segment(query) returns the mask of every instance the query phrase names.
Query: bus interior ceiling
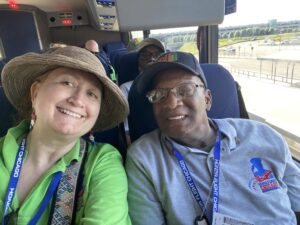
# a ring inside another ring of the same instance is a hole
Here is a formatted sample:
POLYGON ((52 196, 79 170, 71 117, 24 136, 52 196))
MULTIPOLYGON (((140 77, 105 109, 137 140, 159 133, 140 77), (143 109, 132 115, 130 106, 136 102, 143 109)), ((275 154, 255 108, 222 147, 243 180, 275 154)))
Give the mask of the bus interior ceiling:
MULTIPOLYGON (((5 49, 6 42, 4 32, 17 32, 18 29, 22 31, 31 29, 32 23, 34 23, 39 47, 42 50, 48 48, 50 43, 61 42, 72 45, 82 46, 87 39, 94 39, 101 44, 111 42, 122 41, 126 43, 129 41, 129 36, 128 31, 178 27, 188 26, 209 25, 215 25, 221 23, 224 17, 224 0, 190 0, 182 2, 175 2, 171 0, 160 1, 156 0, 151 1, 145 0, 124 0, 120 1, 112 0, 26 0, 0 0, 1 19, 0 34, 5 49), (26 25, 26 18, 24 21, 24 13, 31 14, 32 18, 26 25), (15 29, 4 30, 8 27, 15 27, 15 29), (199 7, 194 6, 199 5, 199 7)), ((15 38, 8 34, 10 42, 16 42, 13 40, 23 38, 23 43, 28 41, 21 36, 15 35, 15 38)))

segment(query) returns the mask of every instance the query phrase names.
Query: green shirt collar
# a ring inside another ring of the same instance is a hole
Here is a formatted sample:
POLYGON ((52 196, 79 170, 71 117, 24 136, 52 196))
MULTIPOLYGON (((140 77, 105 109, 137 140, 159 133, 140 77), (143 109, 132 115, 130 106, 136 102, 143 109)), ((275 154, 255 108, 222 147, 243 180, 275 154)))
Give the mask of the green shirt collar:
MULTIPOLYGON (((4 158, 10 170, 12 169, 14 161, 15 160, 19 145, 19 141, 22 137, 27 135, 29 130, 28 131, 29 125, 29 121, 25 120, 15 127, 9 129, 7 134, 4 140, 3 149, 4 158)), ((56 165, 59 165, 64 172, 66 166, 70 164, 72 160, 79 160, 80 146, 80 142, 79 138, 76 142, 76 143, 72 149, 60 159, 56 165)), ((27 155, 26 153, 25 158, 27 155)))

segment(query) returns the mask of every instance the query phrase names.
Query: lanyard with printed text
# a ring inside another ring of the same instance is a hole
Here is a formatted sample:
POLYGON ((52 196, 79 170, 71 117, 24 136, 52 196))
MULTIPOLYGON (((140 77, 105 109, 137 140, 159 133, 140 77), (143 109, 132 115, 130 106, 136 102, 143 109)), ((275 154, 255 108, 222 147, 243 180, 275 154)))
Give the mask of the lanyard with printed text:
POLYGON ((218 212, 219 198, 219 189, 220 171, 220 158, 221 138, 221 134, 218 128, 216 143, 215 141, 214 150, 214 158, 213 177, 213 191, 212 198, 213 210, 213 214, 217 212, 218 212))
POLYGON ((4 216, 6 215, 7 211, 11 204, 14 196, 19 178, 20 173, 25 153, 26 145, 26 138, 22 139, 21 143, 18 149, 17 156, 11 173, 5 200, 4 204, 4 208, 2 221, 2 225, 4 225, 4 216))
MULTIPOLYGON (((11 173, 5 200, 4 204, 4 208, 2 220, 2 225, 6 225, 4 223, 4 218, 7 212, 7 211, 11 204, 14 197, 19 179, 22 166, 25 153, 26 145, 26 138, 22 139, 21 143, 18 149, 17 156, 11 173)), ((44 198, 38 211, 29 223, 29 225, 35 225, 38 221, 42 214, 45 210, 55 191, 58 185, 62 175, 61 171, 57 172, 56 172, 49 186, 45 197, 44 198)))
MULTIPOLYGON (((221 138, 221 134, 219 130, 217 132, 217 136, 216 141, 214 147, 214 157, 213 178, 213 192, 212 196, 213 212, 218 212, 219 196, 219 182, 220 160, 220 154, 221 138)), ((186 164, 182 156, 176 147, 170 141, 166 139, 168 142, 172 147, 174 154, 177 159, 184 176, 191 191, 198 204, 199 204, 205 215, 206 213, 206 207, 202 200, 198 190, 194 182, 186 164)))

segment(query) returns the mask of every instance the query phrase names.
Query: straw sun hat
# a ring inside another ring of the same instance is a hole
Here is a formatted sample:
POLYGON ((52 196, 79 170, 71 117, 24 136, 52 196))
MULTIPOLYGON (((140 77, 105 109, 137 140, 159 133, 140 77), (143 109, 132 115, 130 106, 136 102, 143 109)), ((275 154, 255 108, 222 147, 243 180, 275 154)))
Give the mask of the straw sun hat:
POLYGON ((101 106, 100 112, 94 128, 95 131, 102 131, 114 127, 118 124, 123 121, 128 114, 128 104, 126 99, 117 85, 112 82, 107 76, 103 67, 97 57, 85 49, 73 46, 54 49, 41 54, 35 53, 28 53, 17 57, 8 62, 3 69, 1 76, 3 89, 8 99, 20 113, 31 112, 32 106, 30 96, 30 88, 32 83, 40 76, 46 72, 60 67, 64 67, 76 69, 88 72, 94 74, 100 81, 103 87, 101 106))

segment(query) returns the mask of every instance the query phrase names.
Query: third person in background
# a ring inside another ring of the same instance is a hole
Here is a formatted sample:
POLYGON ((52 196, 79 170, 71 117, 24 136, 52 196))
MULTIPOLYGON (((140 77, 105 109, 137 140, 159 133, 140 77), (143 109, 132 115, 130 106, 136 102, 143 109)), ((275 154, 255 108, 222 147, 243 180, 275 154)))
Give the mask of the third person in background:
MULTIPOLYGON (((137 49, 138 55, 138 65, 139 73, 142 73, 145 68, 149 63, 154 62, 159 55, 165 52, 165 49, 163 44, 158 40, 154 38, 145 38, 139 45, 137 49)), ((126 82, 120 86, 121 89, 126 97, 128 97, 128 94, 131 86, 133 82, 133 80, 126 82)))
MULTIPOLYGON (((150 63, 154 62, 159 55, 165 52, 165 49, 163 44, 158 40, 154 38, 145 38, 139 45, 137 49, 138 53, 138 65, 139 73, 142 73, 146 66, 150 63)), ((121 85, 120 88, 125 96, 128 97, 128 94, 130 89, 133 82, 133 80, 126 82, 121 85)), ((127 143, 130 144, 129 131, 128 121, 127 118, 124 122, 124 126, 127 140, 127 143)))
POLYGON ((107 76, 111 78, 112 81, 116 82, 116 79, 114 69, 112 66, 108 57, 104 51, 99 49, 99 47, 98 43, 94 40, 89 40, 85 42, 85 49, 86 49, 92 53, 99 59, 103 66, 106 72, 107 76))

